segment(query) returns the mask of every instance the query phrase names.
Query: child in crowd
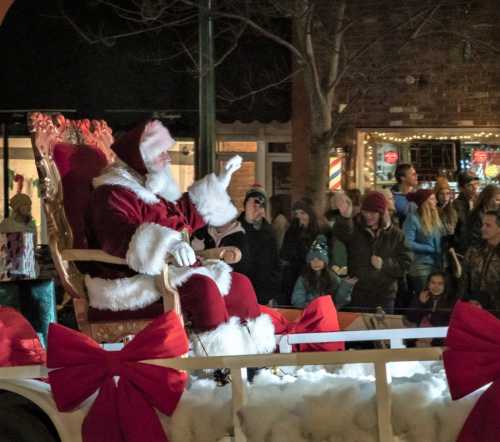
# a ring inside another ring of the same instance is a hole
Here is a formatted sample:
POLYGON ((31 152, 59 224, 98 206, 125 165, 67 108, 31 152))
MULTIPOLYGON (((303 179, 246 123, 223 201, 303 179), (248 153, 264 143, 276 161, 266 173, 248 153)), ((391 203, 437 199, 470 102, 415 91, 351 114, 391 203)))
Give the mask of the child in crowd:
MULTIPOLYGON (((437 271, 432 273, 428 276, 425 288, 420 293, 417 297, 415 297, 406 316, 408 320, 416 324, 420 327, 436 327, 448 325, 454 301, 448 292, 446 275, 442 272, 437 271)), ((433 345, 440 344, 436 339, 432 341, 433 345)))
POLYGON ((294 307, 303 308, 314 299, 323 295, 331 295, 335 305, 338 309, 350 302, 353 287, 357 280, 356 278, 348 278, 340 279, 329 267, 329 260, 326 236, 320 234, 313 243, 306 257, 307 265, 303 272, 296 281, 292 296, 292 304, 294 307))

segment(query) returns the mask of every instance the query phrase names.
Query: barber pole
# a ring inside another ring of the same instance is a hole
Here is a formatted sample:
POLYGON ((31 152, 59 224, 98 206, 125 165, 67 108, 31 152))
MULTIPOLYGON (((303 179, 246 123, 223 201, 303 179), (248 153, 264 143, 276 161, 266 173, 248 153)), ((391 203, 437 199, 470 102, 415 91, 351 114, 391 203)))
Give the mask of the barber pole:
POLYGON ((341 174, 342 161, 340 157, 330 157, 329 168, 329 187, 330 191, 336 191, 341 190, 341 184, 342 172, 341 174))

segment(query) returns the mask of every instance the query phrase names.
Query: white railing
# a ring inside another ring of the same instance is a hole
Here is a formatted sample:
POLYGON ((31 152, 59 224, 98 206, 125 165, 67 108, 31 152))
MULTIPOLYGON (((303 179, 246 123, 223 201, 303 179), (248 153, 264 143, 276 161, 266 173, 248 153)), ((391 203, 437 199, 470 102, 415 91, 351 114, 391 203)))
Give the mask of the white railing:
POLYGON ((421 328, 383 329, 371 330, 347 331, 316 333, 292 334, 276 336, 276 341, 281 353, 288 353, 292 352, 292 345, 297 344, 316 343, 366 341, 389 341, 389 348, 393 349, 400 348, 406 348, 402 340, 407 339, 440 338, 446 337, 448 327, 423 327, 421 328))
MULTIPOLYGON (((388 362, 419 361, 433 361, 441 359, 442 348, 434 347, 430 348, 396 348, 377 350, 368 350, 325 352, 230 356, 194 357, 141 361, 154 365, 189 371, 204 369, 229 368, 231 375, 232 403, 234 433, 233 442, 246 442, 246 437, 242 429, 238 414, 247 402, 246 367, 296 366, 348 364, 366 363, 375 365, 375 376, 379 442, 393 442, 393 431, 391 421, 391 378, 387 368, 388 362)), ((403 339, 442 337, 446 335, 446 327, 435 328, 376 330, 323 333, 295 335, 286 335, 279 337, 280 348, 299 343, 314 343, 338 341, 359 341, 388 340, 392 345, 399 346, 403 339)), ((48 373, 46 366, 26 366, 22 367, 8 367, 0 368, 0 379, 28 379, 46 377, 48 373)))

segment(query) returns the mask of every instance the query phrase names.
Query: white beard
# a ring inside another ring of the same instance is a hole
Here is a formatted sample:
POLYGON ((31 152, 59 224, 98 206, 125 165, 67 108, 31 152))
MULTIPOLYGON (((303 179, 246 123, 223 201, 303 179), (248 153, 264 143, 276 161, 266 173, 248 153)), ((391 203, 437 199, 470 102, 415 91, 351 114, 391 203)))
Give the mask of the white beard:
POLYGON ((168 165, 161 170, 149 172, 146 177, 145 187, 156 195, 157 195, 170 202, 175 202, 182 194, 180 189, 172 174, 170 165, 168 165))

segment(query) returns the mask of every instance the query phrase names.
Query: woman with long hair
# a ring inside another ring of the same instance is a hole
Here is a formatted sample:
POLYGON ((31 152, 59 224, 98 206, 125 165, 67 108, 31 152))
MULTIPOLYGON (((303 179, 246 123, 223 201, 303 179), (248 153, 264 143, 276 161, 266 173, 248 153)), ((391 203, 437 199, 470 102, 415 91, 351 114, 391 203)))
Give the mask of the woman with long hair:
POLYGON ((284 236, 283 243, 281 248, 280 255, 283 267, 283 294, 284 298, 279 302, 284 305, 289 305, 292 291, 296 281, 303 269, 306 263, 306 256, 314 240, 320 232, 318 220, 312 206, 303 200, 299 200, 292 206, 292 221, 284 236))
POLYGON ((500 187, 492 184, 486 186, 479 195, 476 201, 473 209, 467 220, 467 247, 476 246, 480 246, 482 242, 481 231, 483 215, 490 210, 495 210, 500 207, 500 187))
MULTIPOLYGON (((415 296, 409 309, 405 315, 408 320, 414 323, 419 327, 432 327, 447 326, 451 315, 451 311, 456 301, 456 297, 452 296, 448 278, 446 274, 440 271, 429 273, 424 289, 415 296)), ((424 343, 434 345, 443 345, 443 339, 420 339, 418 346, 423 346, 424 343)))
POLYGON ((428 189, 421 189, 407 195, 408 200, 417 204, 417 210, 409 213, 403 225, 403 230, 407 241, 414 255, 414 259, 409 271, 408 277, 413 293, 419 294, 425 285, 428 275, 431 273, 442 269, 442 238, 445 231, 438 212, 437 205, 437 199, 432 190, 428 189))
POLYGON ((452 203, 453 199, 453 192, 449 185, 448 180, 444 177, 438 177, 434 189, 437 200, 437 206, 441 221, 446 231, 446 234, 450 236, 454 234, 458 219, 458 215, 452 203))

